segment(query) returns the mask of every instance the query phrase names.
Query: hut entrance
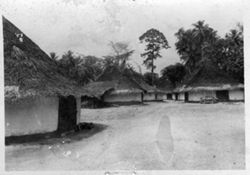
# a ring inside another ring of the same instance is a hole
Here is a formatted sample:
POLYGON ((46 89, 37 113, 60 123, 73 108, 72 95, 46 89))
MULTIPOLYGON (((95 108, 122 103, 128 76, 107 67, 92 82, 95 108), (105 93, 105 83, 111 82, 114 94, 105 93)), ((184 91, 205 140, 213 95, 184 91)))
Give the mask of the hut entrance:
POLYGON ((228 101, 229 99, 229 92, 226 90, 222 90, 220 91, 216 91, 216 98, 218 98, 218 100, 223 101, 228 101))
POLYGON ((144 93, 142 91, 141 96, 141 102, 145 101, 144 100, 144 93))
POLYGON ((168 100, 172 100, 172 94, 167 94, 167 98, 168 100))
POLYGON ((69 96, 67 97, 59 97, 59 108, 58 125, 58 130, 60 131, 64 131, 73 129, 76 126, 77 122, 77 107, 76 100, 74 96, 69 96))
POLYGON ((184 94, 185 102, 188 102, 189 100, 189 96, 188 92, 185 92, 184 94))
POLYGON ((179 100, 178 99, 179 94, 177 93, 175 93, 175 100, 179 100))

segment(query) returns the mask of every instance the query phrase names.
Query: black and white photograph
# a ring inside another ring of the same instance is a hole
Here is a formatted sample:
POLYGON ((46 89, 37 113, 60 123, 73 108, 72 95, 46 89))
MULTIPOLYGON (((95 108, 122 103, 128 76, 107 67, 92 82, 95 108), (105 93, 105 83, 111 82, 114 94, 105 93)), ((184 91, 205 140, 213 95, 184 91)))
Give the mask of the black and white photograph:
POLYGON ((15 172, 76 171, 81 174, 90 171, 100 171, 96 174, 114 175, 119 174, 150 174, 150 171, 187 170, 247 170, 247 162, 246 129, 246 77, 245 48, 245 31, 244 14, 246 1, 242 0, 213 0, 209 1, 197 0, 26 0, 6 0, 0 2, 1 16, 2 71, 3 87, 2 121, 3 125, 3 141, 2 150, 4 158, 3 166, 5 172, 15 172))

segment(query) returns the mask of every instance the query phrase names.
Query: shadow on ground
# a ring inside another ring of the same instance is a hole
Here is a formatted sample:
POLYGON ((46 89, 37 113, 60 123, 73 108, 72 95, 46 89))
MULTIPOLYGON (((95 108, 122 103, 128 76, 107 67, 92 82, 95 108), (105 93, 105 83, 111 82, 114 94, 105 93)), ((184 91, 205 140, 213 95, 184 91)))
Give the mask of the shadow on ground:
POLYGON ((82 139, 90 137, 106 129, 109 126, 105 125, 96 123, 95 124, 91 123, 81 123, 83 127, 82 126, 81 130, 69 132, 68 133, 56 132, 58 131, 47 133, 41 134, 37 134, 21 136, 16 136, 6 137, 5 140, 5 145, 13 145, 17 144, 30 145, 48 145, 60 143, 71 143, 73 142, 82 140, 82 139))

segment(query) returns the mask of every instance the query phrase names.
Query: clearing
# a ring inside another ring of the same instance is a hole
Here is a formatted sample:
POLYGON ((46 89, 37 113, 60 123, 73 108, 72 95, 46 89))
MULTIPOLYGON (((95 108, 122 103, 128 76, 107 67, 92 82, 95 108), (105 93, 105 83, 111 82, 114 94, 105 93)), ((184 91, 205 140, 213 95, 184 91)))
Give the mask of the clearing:
POLYGON ((119 170, 159 170, 170 169, 179 170, 186 169, 190 170, 201 169, 213 170, 214 169, 245 169, 245 156, 244 103, 193 104, 171 101, 173 102, 152 102, 141 105, 122 106, 99 109, 82 109, 82 114, 81 118, 82 122, 91 122, 100 124, 106 128, 89 137, 73 141, 69 139, 58 143, 41 145, 37 144, 14 145, 6 146, 6 170, 119 170))

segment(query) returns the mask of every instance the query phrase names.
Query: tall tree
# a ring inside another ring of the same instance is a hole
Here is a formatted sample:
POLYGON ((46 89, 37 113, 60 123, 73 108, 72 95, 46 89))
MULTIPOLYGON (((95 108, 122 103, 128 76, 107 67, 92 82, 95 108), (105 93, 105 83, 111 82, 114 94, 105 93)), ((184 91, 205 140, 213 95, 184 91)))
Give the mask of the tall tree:
POLYGON ((139 39, 141 43, 145 42, 146 44, 145 52, 140 55, 145 58, 144 62, 142 63, 146 65, 147 69, 151 69, 152 79, 152 80, 151 84, 154 85, 154 70, 156 67, 153 61, 160 57, 162 57, 160 53, 161 48, 162 49, 166 49, 170 48, 168 44, 168 42, 164 35, 164 34, 157 30, 152 28, 153 29, 150 29, 140 36, 139 39))

